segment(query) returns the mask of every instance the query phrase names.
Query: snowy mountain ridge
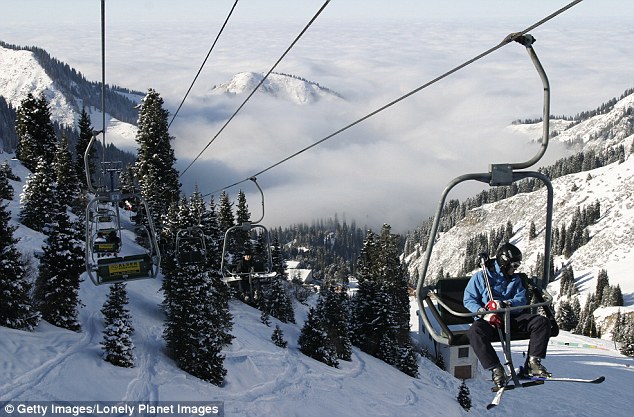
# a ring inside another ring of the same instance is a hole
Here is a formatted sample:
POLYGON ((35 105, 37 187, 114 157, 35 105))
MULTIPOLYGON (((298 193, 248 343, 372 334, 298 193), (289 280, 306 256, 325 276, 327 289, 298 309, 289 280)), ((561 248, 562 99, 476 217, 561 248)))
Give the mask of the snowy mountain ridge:
POLYGON ((238 95, 250 92, 261 82, 258 91, 272 97, 292 102, 296 104, 310 104, 322 99, 342 99, 341 95, 318 84, 298 77, 279 73, 272 73, 262 82, 264 75, 263 73, 249 72, 242 72, 234 75, 228 82, 215 86, 211 90, 212 94, 223 94, 238 95))
POLYGON ((21 101, 25 99, 29 92, 38 98, 43 92, 50 104, 52 119, 62 124, 69 125, 75 125, 78 115, 76 105, 81 103, 74 103, 57 89, 53 80, 49 77, 30 51, 22 50, 13 50, 0 46, 0 96, 3 96, 10 105, 17 109, 20 105, 21 101))
MULTIPOLYGON (((77 127, 77 122, 84 104, 84 99, 60 87, 60 83, 49 76, 36 57, 34 52, 22 49, 18 50, 5 47, 0 44, 0 96, 4 97, 8 104, 17 109, 30 92, 35 98, 43 94, 49 102, 52 121, 63 125, 77 127)), ((110 142, 122 149, 129 151, 137 150, 134 140, 136 134, 136 126, 117 119, 110 114, 106 112, 106 129, 110 142)), ((93 126, 97 129, 101 129, 102 109, 91 106, 86 106, 86 110, 90 115, 93 126)), ((143 96, 134 93, 113 92, 135 103, 139 103, 143 96)))
MULTIPOLYGON (((633 133, 634 125, 634 94, 629 94, 616 102, 614 106, 605 114, 596 115, 576 123, 571 121, 554 119, 550 121, 551 136, 555 134, 550 141, 562 143, 574 151, 587 150, 591 149, 600 150, 622 142, 633 133)), ((542 122, 531 124, 511 124, 508 129, 525 135, 535 142, 541 140, 542 132, 542 122)))

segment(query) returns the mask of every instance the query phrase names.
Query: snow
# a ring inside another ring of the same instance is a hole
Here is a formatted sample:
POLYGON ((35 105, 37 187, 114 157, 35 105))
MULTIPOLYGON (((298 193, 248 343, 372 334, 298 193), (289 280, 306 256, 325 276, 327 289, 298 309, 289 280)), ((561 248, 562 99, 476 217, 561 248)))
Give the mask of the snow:
POLYGON ((76 115, 67 99, 61 92, 54 88, 54 83, 34 57, 32 52, 23 50, 17 51, 0 47, 0 71, 3 75, 0 79, 0 95, 5 97, 8 103, 17 109, 30 91, 37 99, 43 92, 50 104, 52 119, 63 124, 74 125, 76 115))
MULTIPOLYGON (((468 415, 456 401, 460 382, 425 359, 419 359, 420 377, 412 378, 354 348, 351 362, 341 362, 339 369, 329 367, 300 353, 297 342, 302 324, 306 317, 306 306, 295 303, 297 325, 280 323, 273 319, 271 328, 261 323, 259 311, 237 301, 230 303, 234 318, 233 341, 224 351, 227 374, 224 386, 218 387, 202 381, 178 369, 173 361, 166 356, 162 339, 163 319, 159 278, 128 283, 136 359, 136 367, 129 369, 119 368, 103 361, 99 343, 103 336, 103 318, 100 311, 108 293, 108 286, 95 286, 86 278, 81 285, 80 298, 84 305, 79 314, 82 331, 77 333, 57 328, 43 321, 32 333, 0 327, 0 404, 9 401, 15 406, 24 401, 68 401, 72 403, 109 401, 136 402, 184 402, 189 401, 222 402, 225 416, 292 416, 313 417, 330 416, 347 417, 370 416, 494 416, 520 412, 524 416, 628 416, 634 404, 631 388, 634 378, 634 360, 620 354, 609 341, 587 338, 563 332, 551 342, 545 364, 556 376, 589 377, 605 375, 607 381, 598 386, 556 382, 506 393, 501 405, 492 411, 486 411, 486 404, 493 398, 486 372, 468 381, 473 407, 468 415), (278 348, 269 340, 276 323, 280 326, 289 345, 287 349, 278 348)), ((22 252, 35 252, 40 250, 44 236, 21 226, 16 234, 21 239, 18 245, 22 252)), ((11 166, 22 182, 11 182, 16 190, 16 199, 9 204, 14 217, 19 209, 17 200, 27 172, 17 161, 11 159, 11 166)), ((526 349, 526 342, 513 343, 514 360, 519 364, 526 349)), ((0 163, 12 155, 0 154, 0 163)), ((415 317, 415 304, 412 299, 412 317, 415 317)))

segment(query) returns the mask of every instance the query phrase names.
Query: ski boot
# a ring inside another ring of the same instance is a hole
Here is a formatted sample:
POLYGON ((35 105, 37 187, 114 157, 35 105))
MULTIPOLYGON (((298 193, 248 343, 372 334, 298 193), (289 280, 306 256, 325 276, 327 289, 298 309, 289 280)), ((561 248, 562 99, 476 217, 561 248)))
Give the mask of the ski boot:
POLYGON ((506 374, 502 365, 499 364, 493 368, 492 371, 492 379, 495 385, 495 388, 499 389, 505 387, 507 382, 508 378, 506 374))
POLYGON ((541 364, 541 358, 531 356, 527 362, 527 367, 526 371, 527 375, 534 377, 544 378, 548 378, 552 376, 552 374, 548 372, 546 368, 541 364))

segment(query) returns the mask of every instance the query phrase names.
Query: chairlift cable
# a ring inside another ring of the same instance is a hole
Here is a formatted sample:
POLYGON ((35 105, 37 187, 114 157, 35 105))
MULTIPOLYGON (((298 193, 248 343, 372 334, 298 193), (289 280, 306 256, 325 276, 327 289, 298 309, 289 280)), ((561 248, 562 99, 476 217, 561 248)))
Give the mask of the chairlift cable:
POLYGON ((219 32, 216 37, 208 52, 199 69, 187 91, 168 125, 168 130, 172 124, 174 120, 178 114, 185 101, 192 89, 195 83, 207 61, 217 42, 220 36, 224 30, 239 0, 235 0, 235 1, 219 32))
POLYGON ((277 66, 285 57, 305 33, 330 2, 332 0, 326 0, 325 2, 304 28, 266 74, 255 87, 233 114, 229 118, 220 129, 208 143, 192 161, 182 172, 179 177, 182 177, 189 169, 200 157, 218 137, 246 104, 277 66))
POLYGON ((102 138, 103 142, 102 157, 102 163, 106 164, 105 163, 106 145, 106 124, 105 107, 106 85, 105 80, 106 66, 105 35, 105 0, 101 0, 101 31, 102 65, 102 76, 101 101, 102 123, 102 138))
POLYGON ((266 168, 244 179, 209 193, 202 196, 208 196, 220 191, 236 186, 247 181, 252 177, 256 177, 272 169, 314 147, 353 127, 358 124, 404 100, 426 88, 442 80, 452 74, 479 60, 527 34, 530 31, 540 26, 584 0, 575 0, 520 32, 511 33, 498 44, 484 52, 470 59, 439 76, 377 109, 368 114, 304 148, 266 168))

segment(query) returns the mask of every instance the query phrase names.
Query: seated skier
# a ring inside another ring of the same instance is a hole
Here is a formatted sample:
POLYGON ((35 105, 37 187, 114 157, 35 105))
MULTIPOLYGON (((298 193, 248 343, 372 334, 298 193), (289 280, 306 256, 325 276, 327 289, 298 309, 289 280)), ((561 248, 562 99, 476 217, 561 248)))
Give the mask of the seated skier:
MULTIPOLYGON (((495 260, 489 261, 488 272, 492 298, 489 294, 482 269, 473 274, 465 289, 463 302, 468 311, 484 313, 475 319, 468 332, 470 343, 482 366, 486 369, 492 371, 492 379, 496 386, 500 388, 506 385, 508 378, 492 345, 492 341, 498 340, 498 329, 502 329, 504 325, 502 315, 486 312, 507 307, 527 305, 526 290, 519 275, 515 271, 521 265, 522 253, 518 248, 507 242, 498 249, 495 260)), ((552 376, 540 362, 545 358, 547 347, 551 333, 551 326, 548 318, 538 314, 534 314, 527 310, 516 310, 511 312, 510 323, 510 328, 511 335, 518 331, 530 334, 530 338, 526 373, 531 376, 544 377, 552 376)))

